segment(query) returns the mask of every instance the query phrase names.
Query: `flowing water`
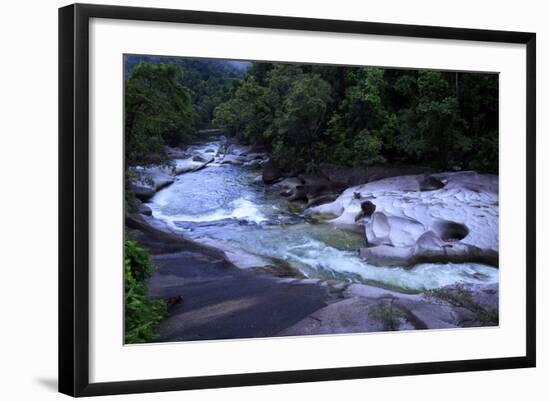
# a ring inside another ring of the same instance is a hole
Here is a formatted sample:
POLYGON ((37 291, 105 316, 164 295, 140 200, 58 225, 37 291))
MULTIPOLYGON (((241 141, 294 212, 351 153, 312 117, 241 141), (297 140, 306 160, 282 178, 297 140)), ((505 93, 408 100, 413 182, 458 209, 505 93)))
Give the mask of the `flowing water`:
MULTIPOLYGON (((280 196, 277 188, 264 185, 261 179, 261 171, 251 167, 212 163, 201 170, 178 176, 176 182, 157 193, 149 203, 155 218, 163 220, 186 236, 201 241, 216 242, 246 253, 285 261, 302 272, 306 277, 362 282, 411 292, 448 285, 459 282, 478 283, 498 282, 498 269, 476 263, 451 264, 420 264, 412 268, 386 267, 373 266, 358 257, 358 249, 366 244, 364 233, 325 223, 317 224, 307 221, 305 217, 280 196)), ((218 141, 201 145, 202 150, 219 148, 218 141)))

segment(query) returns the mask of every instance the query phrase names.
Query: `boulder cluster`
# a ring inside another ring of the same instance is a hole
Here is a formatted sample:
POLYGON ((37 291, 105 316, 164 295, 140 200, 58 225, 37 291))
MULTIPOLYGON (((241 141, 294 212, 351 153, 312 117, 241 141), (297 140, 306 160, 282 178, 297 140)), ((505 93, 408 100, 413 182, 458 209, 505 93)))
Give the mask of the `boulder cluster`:
POLYGON ((332 202, 312 207, 306 211, 311 216, 322 215, 329 223, 347 225, 363 225, 367 245, 359 250, 360 256, 372 264, 383 266, 412 266, 419 263, 468 262, 483 263, 498 267, 498 221, 499 215, 498 176, 467 171, 432 174, 408 175, 388 178, 349 188, 332 202))
POLYGON ((169 160, 163 165, 145 166, 136 166, 129 169, 131 176, 131 189, 137 199, 141 201, 147 201, 159 190, 173 183, 178 175, 191 172, 197 171, 212 163, 257 166, 263 166, 268 160, 268 156, 262 149, 233 143, 223 138, 220 142, 212 145, 212 147, 196 146, 192 145, 184 149, 167 147, 165 152, 169 160))

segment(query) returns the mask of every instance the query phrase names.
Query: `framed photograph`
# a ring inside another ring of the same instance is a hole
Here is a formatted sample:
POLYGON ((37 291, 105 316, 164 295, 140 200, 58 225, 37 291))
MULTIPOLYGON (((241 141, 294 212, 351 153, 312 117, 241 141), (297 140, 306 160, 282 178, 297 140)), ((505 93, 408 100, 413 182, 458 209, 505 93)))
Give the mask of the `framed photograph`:
POLYGON ((74 396, 85 396, 531 367, 535 366, 535 33, 160 9, 76 4, 59 9, 59 391, 74 396))

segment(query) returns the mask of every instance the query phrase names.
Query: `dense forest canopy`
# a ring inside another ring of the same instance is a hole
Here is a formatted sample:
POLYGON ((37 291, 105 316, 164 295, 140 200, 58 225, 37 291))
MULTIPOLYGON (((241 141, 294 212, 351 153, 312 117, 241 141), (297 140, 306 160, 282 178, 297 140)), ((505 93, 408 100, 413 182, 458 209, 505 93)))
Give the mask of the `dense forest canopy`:
POLYGON ((368 165, 376 163, 407 163, 431 165, 438 168, 469 168, 495 172, 498 168, 498 75, 420 70, 400 70, 371 67, 345 67, 281 64, 254 64, 245 79, 239 82, 230 100, 220 105, 215 112, 214 124, 223 127, 244 142, 264 145, 272 150, 274 159, 285 169, 312 169, 321 162, 329 162, 339 165, 368 165))
POLYGON ((197 139, 197 131, 206 128, 223 128, 227 134, 246 144, 262 145, 271 153, 273 161, 288 172, 313 171, 323 162, 344 166, 365 166, 382 163, 421 164, 440 169, 473 169, 492 172, 498 172, 498 74, 387 69, 372 67, 226 62, 221 61, 135 56, 127 56, 125 65, 126 83, 126 133, 127 161, 130 165, 152 163, 163 157, 162 147, 185 144, 197 139))
POLYGON ((194 130, 209 128, 212 121, 214 108, 228 99, 232 91, 233 83, 243 78, 250 63, 248 62, 217 60, 208 60, 185 58, 151 56, 125 55, 124 71, 126 80, 140 63, 157 64, 175 64, 182 69, 182 73, 178 78, 178 82, 190 90, 193 107, 193 116, 192 126, 194 130))

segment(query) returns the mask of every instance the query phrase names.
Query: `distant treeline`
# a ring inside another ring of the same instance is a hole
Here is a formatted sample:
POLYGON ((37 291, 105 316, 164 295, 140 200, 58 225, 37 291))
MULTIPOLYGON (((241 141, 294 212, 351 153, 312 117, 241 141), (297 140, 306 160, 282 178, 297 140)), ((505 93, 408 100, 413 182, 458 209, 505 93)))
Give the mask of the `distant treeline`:
POLYGON ((161 162, 164 157, 164 144, 172 146, 189 143, 196 138, 196 130, 218 126, 244 143, 261 145, 267 148, 281 168, 288 171, 313 171, 323 162, 349 166, 388 163, 425 164, 441 169, 457 168, 498 172, 498 74, 386 69, 374 67, 361 67, 233 62, 138 56, 125 56, 126 87, 126 160, 129 165, 161 162))
POLYGON ((322 162, 329 162, 339 165, 368 165, 376 163, 404 163, 423 164, 442 169, 457 168, 496 172, 498 168, 498 74, 386 69, 374 67, 351 67, 311 65, 255 63, 249 68, 247 77, 236 86, 230 99, 215 109, 214 125, 223 127, 242 141, 266 146, 280 166, 288 170, 314 170, 322 162))
POLYGON ((246 69, 250 63, 219 60, 209 60, 168 57, 148 56, 126 55, 125 60, 125 76, 129 77, 134 68, 141 62, 154 63, 173 63, 179 66, 184 71, 179 77, 179 83, 191 90, 191 98, 193 106, 193 128, 211 128, 214 108, 228 99, 234 82, 243 78, 246 74, 246 69))
POLYGON ((196 139, 198 130, 211 127, 215 107, 228 100, 235 90, 234 86, 245 77, 248 63, 211 60, 204 60, 163 57, 126 55, 124 61, 125 87, 125 131, 126 161, 127 165, 159 163, 165 160, 164 145, 176 146, 186 144, 196 139))

